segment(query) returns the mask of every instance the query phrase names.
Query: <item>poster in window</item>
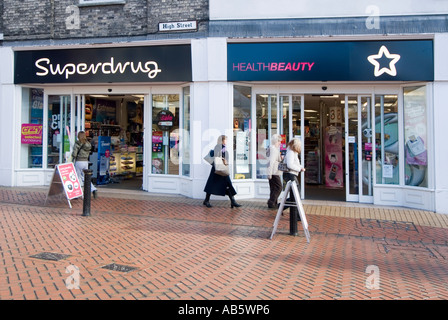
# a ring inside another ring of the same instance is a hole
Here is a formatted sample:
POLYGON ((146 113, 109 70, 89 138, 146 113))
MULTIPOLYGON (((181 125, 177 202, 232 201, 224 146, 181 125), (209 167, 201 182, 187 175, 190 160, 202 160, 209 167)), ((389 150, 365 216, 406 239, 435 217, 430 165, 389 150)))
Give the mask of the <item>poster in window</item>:
POLYGON ((38 124, 22 124, 21 133, 21 143, 24 144, 38 144, 38 145, 42 144, 42 130, 43 126, 38 124))
POLYGON ((325 139, 325 182, 327 187, 336 188, 343 188, 343 163, 342 140, 342 128, 339 126, 331 126, 326 128, 325 139))
POLYGON ((237 132, 236 141, 236 173, 249 173, 249 158, 248 137, 246 136, 246 132, 240 132, 237 132))

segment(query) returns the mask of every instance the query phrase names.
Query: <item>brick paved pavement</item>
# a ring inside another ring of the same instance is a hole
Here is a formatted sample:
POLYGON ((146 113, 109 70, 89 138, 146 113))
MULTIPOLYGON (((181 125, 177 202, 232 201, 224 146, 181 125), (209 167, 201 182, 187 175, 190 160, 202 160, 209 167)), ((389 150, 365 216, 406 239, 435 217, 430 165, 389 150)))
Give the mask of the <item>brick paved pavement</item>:
POLYGON ((213 209, 204 207, 201 200, 136 192, 132 194, 108 189, 100 189, 98 199, 92 199, 91 217, 82 217, 82 199, 72 201, 73 209, 69 208, 64 198, 52 197, 44 207, 46 188, 12 188, 0 187, 0 299, 28 300, 45 299, 81 299, 222 300, 279 300, 322 299, 326 300, 393 299, 448 299, 448 215, 403 208, 392 208, 342 203, 304 201, 312 242, 307 243, 300 223, 298 237, 289 236, 289 213, 283 216, 273 240, 269 240, 276 211, 268 210, 265 201, 240 200, 244 207, 231 209, 228 200, 212 200, 213 209), (47 252, 67 255, 59 261, 43 260, 32 256, 47 252), (79 269, 79 290, 74 282, 66 280, 76 276, 71 264, 79 269), (126 272, 119 271, 117 265, 124 265, 135 268, 126 272), (116 270, 109 270, 102 267, 113 263, 116 270))

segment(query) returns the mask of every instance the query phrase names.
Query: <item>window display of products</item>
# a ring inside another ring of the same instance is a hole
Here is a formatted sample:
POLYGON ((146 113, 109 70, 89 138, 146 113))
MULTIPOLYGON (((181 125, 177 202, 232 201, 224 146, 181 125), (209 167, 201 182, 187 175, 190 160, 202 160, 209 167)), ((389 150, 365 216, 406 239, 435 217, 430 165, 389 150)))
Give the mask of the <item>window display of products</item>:
POLYGON ((135 173, 135 153, 121 153, 119 159, 119 172, 124 175, 135 173))

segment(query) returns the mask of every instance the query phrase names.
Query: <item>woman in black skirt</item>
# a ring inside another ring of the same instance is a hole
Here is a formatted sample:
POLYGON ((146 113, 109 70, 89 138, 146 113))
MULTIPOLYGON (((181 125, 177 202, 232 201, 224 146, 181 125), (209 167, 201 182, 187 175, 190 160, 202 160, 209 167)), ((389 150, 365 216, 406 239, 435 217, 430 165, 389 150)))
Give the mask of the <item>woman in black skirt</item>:
MULTIPOLYGON (((210 198, 211 194, 223 196, 228 195, 231 201, 231 208, 236 207, 242 206, 236 202, 234 198, 236 192, 233 186, 231 181, 230 176, 222 176, 215 173, 215 168, 213 163, 212 167, 206 184, 204 190, 206 193, 206 197, 203 203, 208 208, 212 207, 210 203, 210 198)), ((221 157, 225 159, 228 164, 229 158, 229 154, 226 148, 226 142, 227 138, 225 135, 221 135, 218 139, 217 145, 215 147, 212 152, 213 152, 213 157, 221 157)))

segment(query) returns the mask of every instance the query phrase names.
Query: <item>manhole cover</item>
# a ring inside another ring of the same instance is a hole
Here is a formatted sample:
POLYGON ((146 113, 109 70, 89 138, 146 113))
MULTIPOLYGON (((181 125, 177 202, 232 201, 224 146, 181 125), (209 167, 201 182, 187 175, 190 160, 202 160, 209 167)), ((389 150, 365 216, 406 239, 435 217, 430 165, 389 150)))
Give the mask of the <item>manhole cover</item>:
POLYGON ((106 265, 101 268, 113 271, 124 272, 129 272, 137 269, 138 268, 129 266, 125 265, 122 265, 114 263, 113 263, 106 265))
POLYGON ((57 261, 65 259, 70 256, 69 255, 57 253, 45 252, 43 252, 38 254, 30 256, 32 258, 40 259, 42 260, 57 261))

